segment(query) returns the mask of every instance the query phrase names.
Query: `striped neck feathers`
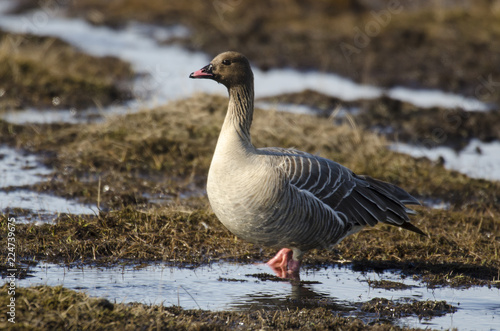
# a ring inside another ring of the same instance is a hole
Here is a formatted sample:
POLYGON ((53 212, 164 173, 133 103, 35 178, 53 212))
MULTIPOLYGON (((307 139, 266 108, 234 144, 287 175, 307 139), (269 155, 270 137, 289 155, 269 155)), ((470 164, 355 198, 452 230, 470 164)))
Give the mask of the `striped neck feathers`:
POLYGON ((249 84, 232 86, 229 90, 229 98, 228 113, 226 114, 225 125, 231 125, 237 132, 241 139, 251 143, 250 134, 250 128, 252 123, 254 106, 254 100, 253 81, 249 84))

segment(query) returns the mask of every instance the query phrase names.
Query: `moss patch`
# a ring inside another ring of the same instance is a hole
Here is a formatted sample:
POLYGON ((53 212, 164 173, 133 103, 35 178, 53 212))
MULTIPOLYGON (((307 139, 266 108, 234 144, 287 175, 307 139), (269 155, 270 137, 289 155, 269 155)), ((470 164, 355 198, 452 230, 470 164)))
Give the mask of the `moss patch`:
POLYGON ((436 316, 442 316, 446 314, 455 312, 457 308, 450 305, 443 301, 415 301, 399 303, 394 302, 394 301, 382 298, 375 298, 365 303, 361 306, 361 309, 366 312, 376 313, 377 315, 392 318, 398 318, 415 315, 421 318, 425 318, 429 319, 436 316))

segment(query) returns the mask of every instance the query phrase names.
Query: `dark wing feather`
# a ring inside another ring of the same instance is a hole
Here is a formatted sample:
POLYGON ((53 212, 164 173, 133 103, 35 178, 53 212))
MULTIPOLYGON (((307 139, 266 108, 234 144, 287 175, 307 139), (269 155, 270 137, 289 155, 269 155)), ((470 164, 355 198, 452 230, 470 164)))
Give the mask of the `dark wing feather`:
POLYGON ((373 226, 380 222, 386 223, 404 228, 420 234, 425 235, 422 231, 410 223, 408 213, 413 215, 414 211, 406 207, 405 204, 420 204, 418 200, 402 189, 395 185, 368 177, 355 175, 351 170, 333 161, 307 153, 291 149, 275 148, 264 148, 259 150, 267 154, 274 154, 280 157, 282 168, 288 176, 290 184, 295 186, 299 189, 308 191, 327 205, 336 211, 344 214, 349 222, 355 225, 368 225, 373 226))

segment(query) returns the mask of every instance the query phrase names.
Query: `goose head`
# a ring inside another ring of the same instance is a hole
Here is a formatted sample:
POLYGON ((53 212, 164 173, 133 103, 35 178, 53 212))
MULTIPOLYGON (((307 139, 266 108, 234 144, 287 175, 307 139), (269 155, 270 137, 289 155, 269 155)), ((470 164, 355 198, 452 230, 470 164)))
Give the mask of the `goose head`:
POLYGON ((244 55, 237 52, 229 51, 218 55, 206 66, 190 74, 189 78, 198 78, 211 79, 226 86, 228 89, 240 85, 244 85, 253 84, 253 74, 249 62, 244 55))

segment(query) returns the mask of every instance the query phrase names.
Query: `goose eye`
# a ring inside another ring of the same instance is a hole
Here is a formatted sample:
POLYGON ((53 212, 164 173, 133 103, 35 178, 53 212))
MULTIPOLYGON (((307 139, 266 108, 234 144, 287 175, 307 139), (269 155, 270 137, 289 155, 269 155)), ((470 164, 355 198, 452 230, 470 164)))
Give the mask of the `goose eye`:
POLYGON ((226 65, 230 65, 231 64, 230 60, 229 60, 226 59, 222 61, 222 64, 226 65))

